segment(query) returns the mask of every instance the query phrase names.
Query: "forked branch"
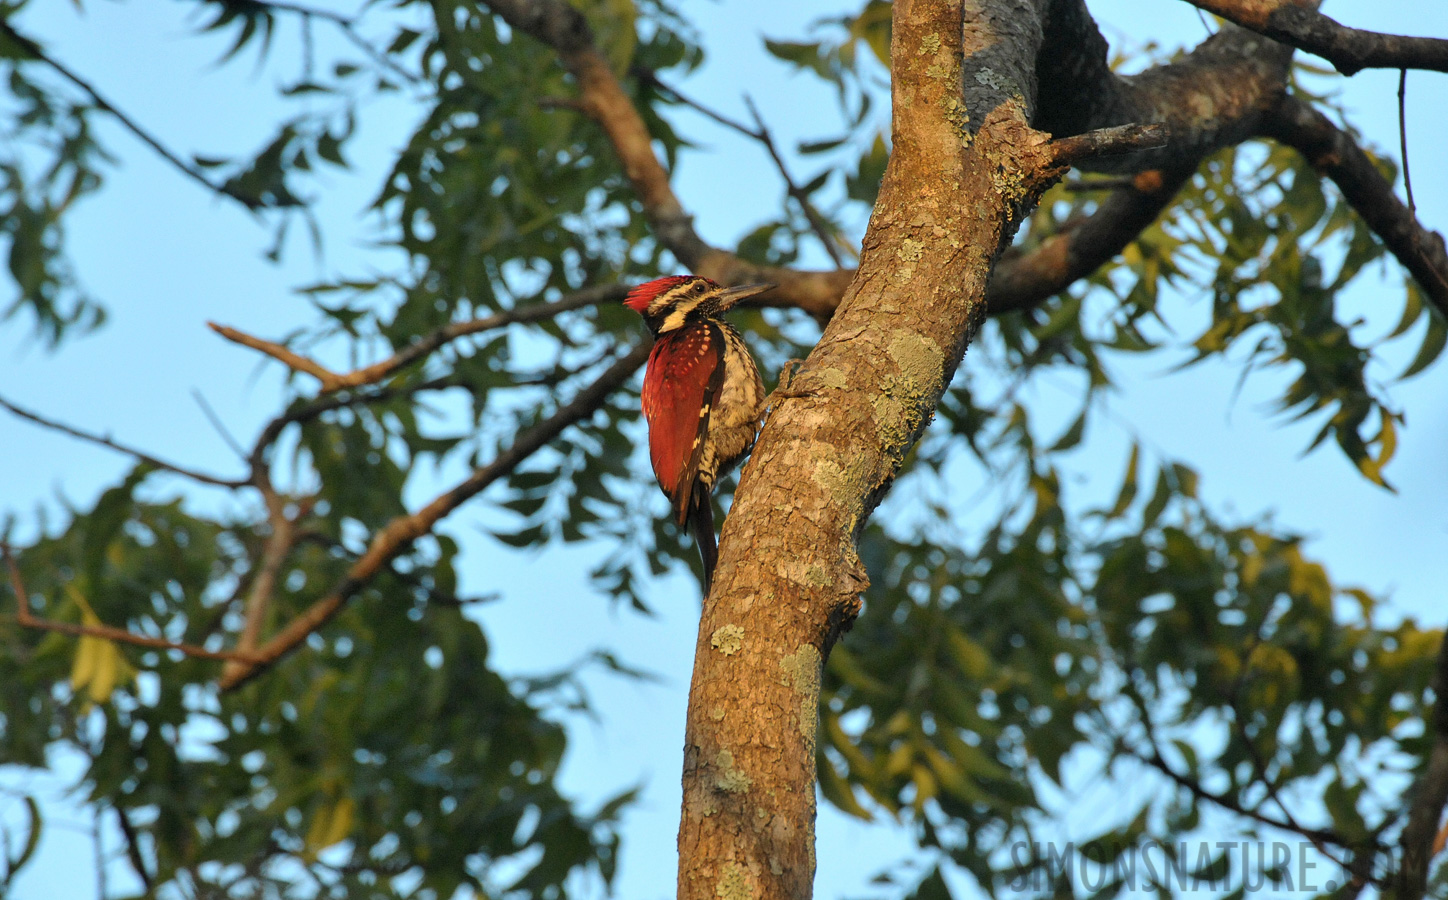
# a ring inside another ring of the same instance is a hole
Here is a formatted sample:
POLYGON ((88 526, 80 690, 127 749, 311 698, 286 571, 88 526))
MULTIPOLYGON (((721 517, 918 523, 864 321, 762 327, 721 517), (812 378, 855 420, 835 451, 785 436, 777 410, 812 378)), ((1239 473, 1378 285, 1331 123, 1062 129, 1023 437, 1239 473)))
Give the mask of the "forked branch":
POLYGON ((367 550, 354 562, 338 584, 258 649, 248 665, 224 675, 218 684, 224 690, 236 688, 262 672, 305 641, 307 637, 331 619, 343 606, 418 538, 432 531, 438 522, 457 507, 515 469, 522 462, 562 433, 567 427, 592 413, 643 364, 651 347, 641 343, 611 365, 597 379, 549 417, 521 434, 508 449, 501 452, 493 461, 474 470, 470 476, 414 513, 395 518, 374 535, 367 550))

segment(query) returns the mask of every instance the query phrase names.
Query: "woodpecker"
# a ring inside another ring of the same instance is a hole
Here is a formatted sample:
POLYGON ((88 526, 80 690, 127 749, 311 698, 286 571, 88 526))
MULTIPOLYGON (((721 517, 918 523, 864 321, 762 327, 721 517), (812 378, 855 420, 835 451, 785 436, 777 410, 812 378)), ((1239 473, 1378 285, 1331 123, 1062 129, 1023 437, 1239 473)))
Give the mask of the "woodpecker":
POLYGON ((663 277, 632 288, 623 303, 642 315, 656 339, 647 363, 642 390, 642 410, 648 422, 651 463, 660 487, 671 501, 673 516, 679 527, 690 521, 703 563, 706 589, 712 580, 717 550, 710 496, 717 479, 730 470, 753 445, 764 409, 765 393, 759 372, 739 333, 719 316, 740 301, 773 288, 774 284, 755 284, 727 288, 699 275, 663 277))

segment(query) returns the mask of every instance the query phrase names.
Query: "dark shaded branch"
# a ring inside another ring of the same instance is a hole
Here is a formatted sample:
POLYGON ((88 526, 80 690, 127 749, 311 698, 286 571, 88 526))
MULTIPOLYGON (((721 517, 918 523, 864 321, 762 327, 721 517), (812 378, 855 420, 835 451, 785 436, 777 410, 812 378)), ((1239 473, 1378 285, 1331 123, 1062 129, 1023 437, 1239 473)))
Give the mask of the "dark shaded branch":
POLYGON ((7 20, 0 16, 0 32, 27 56, 48 66, 87 95, 95 106, 113 117, 128 131, 175 168, 211 192, 239 202, 252 212, 264 206, 257 198, 248 196, 224 184, 214 183, 197 167, 181 158, 167 147, 157 138, 103 96, 87 81, 47 54, 39 44, 14 30, 7 20))
POLYGON ((269 668, 329 620, 395 558, 460 505, 512 471, 535 452, 548 444, 569 426, 592 413, 643 364, 651 348, 645 343, 637 346, 610 366, 602 375, 546 419, 518 435, 513 445, 453 488, 440 495, 415 513, 395 518, 374 535, 368 549, 354 563, 339 583, 327 594, 294 619, 257 651, 248 667, 218 681, 223 690, 234 689, 269 668))
POLYGON ((197 658, 232 661, 250 662, 254 659, 250 655, 229 651, 215 651, 202 647, 136 634, 124 628, 105 625, 92 625, 63 622, 36 617, 30 612, 28 596, 19 568, 7 544, 0 542, 0 555, 7 569, 11 588, 17 602, 16 623, 24 627, 56 632, 79 637, 94 637, 147 648, 175 651, 197 658))
POLYGON ((131 456, 143 463, 203 483, 221 487, 234 488, 245 486, 248 482, 240 479, 227 479, 190 469, 158 458, 144 452, 119 443, 106 436, 90 433, 50 419, 16 405, 0 396, 0 406, 14 415, 51 430, 131 456))
POLYGON ((1032 112, 1032 125, 1060 139, 1098 129, 1135 123, 1163 123, 1170 127, 1170 142, 1158 149, 1082 162, 1085 169, 1116 173, 1175 168, 1251 136, 1259 120, 1273 111, 1285 90, 1292 49, 1230 24, 1182 57, 1131 76, 1118 76, 1109 68, 1109 48, 1082 0, 1050 0, 1045 18, 1044 43, 1036 61, 1037 102, 1032 112))
POLYGON ((1448 72, 1448 40, 1385 34, 1345 26, 1311 7, 1291 0, 1185 0, 1190 4, 1277 41, 1324 58, 1343 74, 1350 76, 1365 68, 1421 69, 1448 72))
POLYGON ((118 804, 112 807, 116 813, 120 828, 126 843, 126 851, 127 857, 133 869, 142 882, 147 893, 153 892, 154 888, 153 879, 146 865, 141 851, 138 834, 125 809, 118 804))
POLYGON ((1179 773, 1173 768, 1155 751, 1149 756, 1128 748, 1123 748, 1130 755, 1159 771, 1180 787, 1184 788, 1199 800, 1204 800, 1236 814, 1263 824, 1289 832, 1296 833, 1315 843, 1330 843, 1348 849, 1354 849, 1351 843, 1331 830, 1300 827, 1281 820, 1275 819, 1243 805, 1231 797, 1209 791, 1194 780, 1179 773))
POLYGON ((1434 854, 1440 819, 1448 802, 1448 635, 1446 633, 1438 654, 1433 683, 1436 698, 1428 724, 1432 740, 1430 749, 1410 794, 1412 799, 1406 824, 1400 838, 1401 862, 1396 878, 1397 898, 1401 900, 1419 900, 1425 893, 1430 860, 1434 854))
POLYGON ((1348 202, 1420 285, 1428 299, 1440 314, 1448 317, 1448 254, 1442 236, 1424 227, 1392 191, 1392 186, 1350 136, 1309 104, 1289 95, 1283 99, 1277 114, 1263 119, 1261 133, 1298 150, 1312 166, 1336 184, 1348 202))

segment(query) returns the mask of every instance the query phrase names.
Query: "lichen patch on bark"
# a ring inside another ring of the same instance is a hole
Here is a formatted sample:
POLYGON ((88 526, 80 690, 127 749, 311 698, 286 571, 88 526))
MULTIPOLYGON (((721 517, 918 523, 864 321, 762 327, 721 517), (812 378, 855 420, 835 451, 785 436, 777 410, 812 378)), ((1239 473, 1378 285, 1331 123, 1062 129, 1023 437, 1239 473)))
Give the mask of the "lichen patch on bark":
POLYGON ((724 868, 715 890, 716 896, 723 900, 753 900, 755 895, 748 878, 746 871, 738 863, 730 862, 724 868))
POLYGON ((744 630, 741 626, 730 624, 716 629, 711 637, 711 646, 726 656, 732 655, 741 649, 744 635, 744 630))
POLYGON ((803 644, 792 654, 785 656, 780 662, 785 684, 793 688, 798 696, 798 726, 809 747, 809 754, 813 757, 818 718, 818 708, 822 659, 818 650, 812 644, 803 644))
POLYGON ((721 749, 716 757, 715 762, 719 772, 714 783, 718 789, 727 793, 746 793, 752 785, 752 780, 741 769, 736 766, 733 753, 727 749, 721 749))

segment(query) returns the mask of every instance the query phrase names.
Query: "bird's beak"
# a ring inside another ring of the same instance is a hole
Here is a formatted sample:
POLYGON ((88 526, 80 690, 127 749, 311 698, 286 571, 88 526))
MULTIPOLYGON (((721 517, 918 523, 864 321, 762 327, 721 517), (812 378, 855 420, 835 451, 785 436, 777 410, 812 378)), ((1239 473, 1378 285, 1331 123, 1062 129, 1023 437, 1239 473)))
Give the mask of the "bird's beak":
POLYGON ((775 283, 759 283, 733 287, 725 290, 719 295, 719 303, 718 310, 722 312, 731 308, 744 299, 760 294, 777 287, 775 283))

